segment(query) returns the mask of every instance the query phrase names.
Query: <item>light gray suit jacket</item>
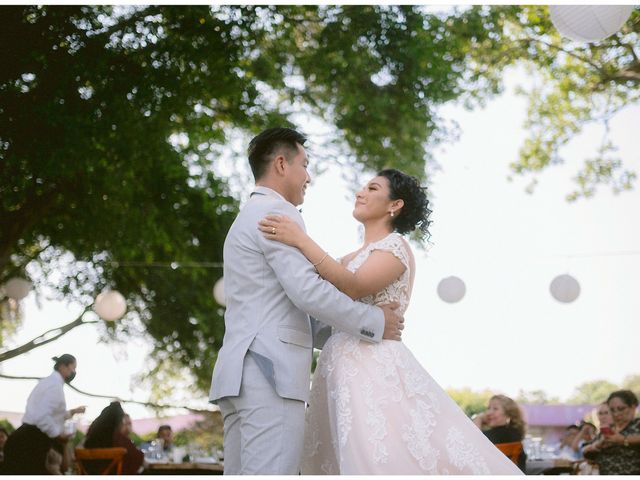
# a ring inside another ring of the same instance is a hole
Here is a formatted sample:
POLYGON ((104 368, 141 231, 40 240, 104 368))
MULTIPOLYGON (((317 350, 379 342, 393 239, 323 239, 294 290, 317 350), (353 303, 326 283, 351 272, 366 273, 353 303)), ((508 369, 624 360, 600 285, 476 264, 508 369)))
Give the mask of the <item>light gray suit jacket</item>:
POLYGON ((384 331, 384 314, 379 308, 352 300, 319 276, 312 265, 299 250, 276 241, 266 239, 258 229, 258 221, 268 214, 286 215, 304 227, 304 223, 297 209, 276 192, 265 187, 257 187, 230 228, 224 244, 224 274, 226 303, 224 340, 214 368, 209 399, 213 402, 222 397, 239 395, 245 356, 249 350, 258 361, 260 368, 274 386, 279 396, 308 402, 313 345, 312 320, 309 315, 322 322, 367 341, 380 342, 384 331))

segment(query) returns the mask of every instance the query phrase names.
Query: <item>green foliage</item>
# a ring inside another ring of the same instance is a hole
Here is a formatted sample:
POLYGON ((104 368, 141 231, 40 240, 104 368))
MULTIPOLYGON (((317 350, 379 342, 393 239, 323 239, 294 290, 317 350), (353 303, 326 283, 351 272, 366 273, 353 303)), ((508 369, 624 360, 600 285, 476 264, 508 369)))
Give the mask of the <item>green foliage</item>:
MULTIPOLYGON (((320 165, 347 161, 355 172, 394 166, 424 179, 432 147, 452 134, 437 113, 441 105, 460 98, 472 106, 501 91, 504 68, 524 60, 530 63, 544 81, 532 97, 528 127, 532 131, 513 170, 530 174, 562 160, 557 151, 594 118, 609 118, 624 106, 638 101, 638 61, 636 53, 639 9, 619 34, 590 46, 564 44, 549 22, 547 6, 471 6, 436 14, 411 5, 199 6, 38 6, 0 6, 0 208, 0 283, 17 274, 31 277, 37 291, 88 305, 103 287, 116 288, 126 296, 130 312, 124 322, 102 326, 105 338, 122 339, 147 332, 156 346, 153 359, 161 370, 186 368, 194 374, 193 387, 206 391, 224 329, 221 311, 211 297, 211 287, 220 276, 223 239, 239 207, 238 199, 216 167, 223 157, 263 127, 290 124, 307 131, 300 113, 313 114, 331 128, 311 153, 320 165)), ((626 172, 607 141, 578 177, 581 195, 592 195, 597 183, 608 183, 618 190, 630 188, 635 173, 626 172)), ((3 305, 3 319, 11 315, 3 305)))
POLYGON ((220 412, 212 412, 206 415, 204 420, 196 422, 192 427, 174 433, 174 444, 180 446, 185 446, 189 445, 197 447, 205 451, 210 451, 212 448, 215 449, 223 448, 223 424, 220 412))
POLYGON ((6 419, 0 419, 0 427, 4 428, 8 433, 10 435, 14 432, 16 428, 6 419))
POLYGON ((72 442, 72 445, 77 446, 84 442, 84 440, 86 436, 86 434, 79 430, 76 430, 73 437, 70 441, 72 442))
POLYGON ((621 388, 631 390, 640 400, 640 373, 635 375, 630 375, 624 378, 621 388))
POLYGON ((600 147, 593 158, 587 158, 575 177, 577 189, 566 196, 569 201, 594 195, 598 185, 608 185, 616 193, 631 189, 637 177, 637 173, 626 169, 609 138, 608 122, 622 109, 640 100, 640 62, 637 47, 640 42, 640 8, 636 8, 621 30, 607 39, 593 43, 572 42, 562 38, 550 21, 547 6, 493 7, 494 12, 501 17, 505 27, 499 34, 499 41, 491 48, 472 52, 474 70, 486 72, 488 82, 499 85, 506 66, 526 62, 529 66, 529 73, 537 82, 529 91, 521 90, 529 99, 528 118, 524 126, 530 133, 521 149, 519 159, 510 166, 519 175, 533 174, 534 180, 527 190, 533 191, 536 173, 552 165, 565 162, 561 152, 561 148, 582 132, 586 125, 600 122, 604 127, 604 136, 600 147), (495 68, 486 70, 488 64, 495 68))
POLYGON ((317 115, 335 128, 318 155, 320 162, 345 152, 353 164, 370 170, 393 165, 424 178, 427 144, 447 135, 436 114, 436 107, 464 93, 466 57, 473 43, 488 37, 482 19, 488 12, 475 8, 445 16, 428 15, 411 6, 43 6, 0 7, 0 42, 3 61, 0 84, 0 283, 16 273, 31 277, 37 291, 88 305, 103 287, 116 288, 126 296, 130 312, 124 322, 103 327, 105 338, 125 338, 145 331, 154 339, 156 362, 189 368, 196 376, 195 386, 206 391, 223 334, 222 312, 211 299, 211 288, 222 272, 202 265, 220 263, 223 239, 239 206, 225 180, 214 169, 238 131, 244 139, 267 126, 290 124, 301 110, 317 115), (172 263, 176 268, 158 268, 172 263))
POLYGON ((136 445, 139 449, 142 444, 155 438, 155 433, 151 433, 150 435, 145 436, 141 436, 135 433, 136 432, 131 432, 129 436, 129 437, 134 444, 135 445, 136 445), (151 438, 145 438, 149 436, 151 436, 151 438))
POLYGON ((598 404, 605 401, 610 393, 620 388, 616 385, 606 380, 594 380, 596 381, 586 382, 577 386, 572 395, 566 402, 570 404, 598 404))
POLYGON ((448 389, 446 390, 448 394, 469 417, 475 414, 486 410, 489 400, 495 393, 489 390, 485 390, 477 392, 467 388, 463 388, 461 389, 448 389))
POLYGON ((532 404, 555 404, 560 403, 559 397, 549 397, 547 393, 542 390, 534 390, 528 391, 520 389, 518 395, 514 400, 519 403, 532 404))

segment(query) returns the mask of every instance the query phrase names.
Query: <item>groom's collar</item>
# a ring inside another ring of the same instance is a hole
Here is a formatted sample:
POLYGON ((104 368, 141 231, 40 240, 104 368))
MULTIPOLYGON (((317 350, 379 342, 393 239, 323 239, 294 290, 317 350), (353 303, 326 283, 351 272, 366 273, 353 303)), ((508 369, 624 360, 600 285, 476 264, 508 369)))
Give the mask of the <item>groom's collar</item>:
POLYGON ((270 188, 262 186, 256 186, 250 196, 252 196, 256 194, 261 195, 265 195, 278 198, 287 201, 283 196, 274 190, 270 188))
MULTIPOLYGON (((267 187, 261 186, 256 186, 250 196, 251 198, 255 195, 264 195, 273 197, 281 199, 286 202, 289 203, 283 196, 274 190, 267 187)), ((293 206, 301 213, 302 213, 302 208, 297 207, 293 206)))

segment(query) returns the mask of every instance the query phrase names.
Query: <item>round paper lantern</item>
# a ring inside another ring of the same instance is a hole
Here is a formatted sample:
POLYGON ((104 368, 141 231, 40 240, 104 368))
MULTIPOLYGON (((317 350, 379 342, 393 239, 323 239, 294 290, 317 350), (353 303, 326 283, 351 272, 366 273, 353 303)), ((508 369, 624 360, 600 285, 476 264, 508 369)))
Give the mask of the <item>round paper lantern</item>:
POLYGON ((576 300, 580 293, 580 286, 575 278, 567 274, 563 274, 554 278, 550 285, 550 292, 553 297, 560 302, 565 303, 570 303, 576 300))
POLYGON ((27 296, 32 286, 31 282, 23 278, 15 277, 8 280, 4 287, 7 297, 11 298, 17 301, 21 300, 27 296))
POLYGON ((550 5, 549 10, 552 23, 563 36, 576 41, 591 42, 602 40, 616 33, 628 19, 634 7, 633 5, 550 5))
POLYGON ((214 298, 218 304, 222 306, 226 306, 224 286, 224 277, 221 277, 215 284, 213 288, 213 294, 214 298))
POLYGON ((437 293, 442 300, 448 303, 455 303, 461 300, 464 296, 466 292, 466 287, 464 283, 460 278, 453 276, 449 276, 440 281, 437 288, 437 293))
POLYGON ((121 318, 126 313, 126 300, 120 292, 113 290, 105 290, 96 297, 93 307, 93 310, 103 319, 106 321, 115 321, 121 318))

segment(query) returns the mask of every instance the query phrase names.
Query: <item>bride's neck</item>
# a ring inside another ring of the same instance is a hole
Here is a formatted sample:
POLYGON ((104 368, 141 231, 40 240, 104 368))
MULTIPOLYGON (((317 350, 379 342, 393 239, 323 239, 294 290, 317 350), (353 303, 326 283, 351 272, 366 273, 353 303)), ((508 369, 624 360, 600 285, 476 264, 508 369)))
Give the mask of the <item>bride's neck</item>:
POLYGON ((370 222, 364 224, 364 244, 365 246, 371 243, 381 240, 390 234, 393 230, 389 222, 384 220, 380 221, 370 222))

